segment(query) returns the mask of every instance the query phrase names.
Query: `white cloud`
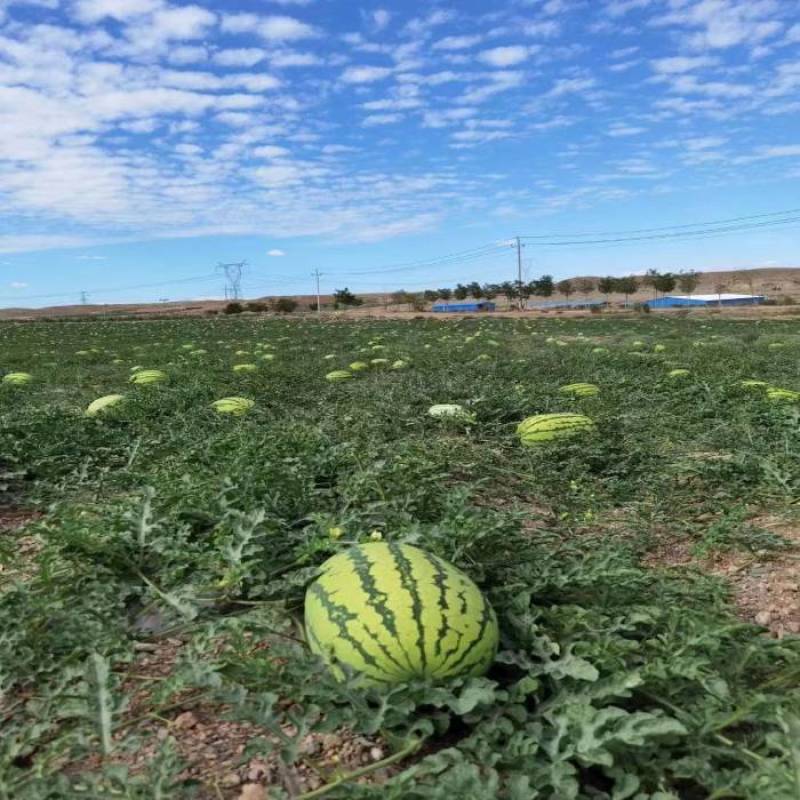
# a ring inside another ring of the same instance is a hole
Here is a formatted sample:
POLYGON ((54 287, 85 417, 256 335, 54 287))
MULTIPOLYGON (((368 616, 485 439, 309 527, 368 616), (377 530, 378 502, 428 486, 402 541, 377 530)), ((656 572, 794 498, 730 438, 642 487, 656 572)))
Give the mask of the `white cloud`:
POLYGON ((372 22, 374 27, 378 32, 383 30, 390 24, 392 13, 385 9, 376 9, 372 14, 372 22))
POLYGON ((479 55, 479 59, 490 66, 501 68, 505 68, 517 65, 528 59, 531 53, 531 49, 523 46, 502 46, 483 51, 479 55))
POLYGON ((479 43, 483 40, 483 35, 476 35, 447 36, 437 41, 433 45, 433 49, 438 50, 453 51, 467 49, 472 47, 479 43))
POLYGON ((163 0, 78 0, 74 7, 76 16, 81 22, 90 23, 101 21, 106 18, 111 18, 122 21, 149 14, 163 7, 163 0))
POLYGON ((254 149, 253 154, 256 157, 261 158, 272 159, 281 158, 289 155, 290 151, 286 148, 273 145, 265 145, 254 149))
POLYGON ((776 17, 781 6, 775 0, 670 0, 671 11, 657 20, 657 24, 682 26, 692 30, 686 42, 696 50, 724 49, 740 45, 756 45, 774 36, 782 30, 783 24, 776 17))
POLYGON ((276 42, 294 41, 318 37, 319 33, 314 27, 293 17, 281 15, 261 16, 249 13, 229 14, 223 18, 222 25, 223 30, 231 33, 256 34, 269 41, 276 42))
POLYGON ((28 283, 20 281, 13 281, 9 283, 9 287, 15 289, 21 289, 26 288, 30 285, 28 283))
POLYGON ((268 257, 282 257, 286 255, 284 251, 280 249, 272 249, 267 252, 268 257))
POLYGON ((660 74, 676 74, 688 72, 704 67, 716 65, 717 60, 706 56, 697 56, 693 57, 681 56, 674 56, 651 60, 650 64, 654 71, 660 74))
POLYGON ((226 49, 215 52, 212 58, 214 62, 222 66, 231 67, 251 67, 265 59, 267 54, 264 50, 256 48, 237 48, 233 49, 226 49))
POLYGON ((404 115, 396 113, 387 113, 385 114, 378 114, 370 115, 364 118, 362 125, 366 127, 385 125, 393 124, 402 120, 404 115))
POLYGON ((341 74, 341 80, 345 83, 354 84, 369 83, 382 80, 391 75, 393 70, 389 68, 376 66, 363 65, 349 67, 341 74))

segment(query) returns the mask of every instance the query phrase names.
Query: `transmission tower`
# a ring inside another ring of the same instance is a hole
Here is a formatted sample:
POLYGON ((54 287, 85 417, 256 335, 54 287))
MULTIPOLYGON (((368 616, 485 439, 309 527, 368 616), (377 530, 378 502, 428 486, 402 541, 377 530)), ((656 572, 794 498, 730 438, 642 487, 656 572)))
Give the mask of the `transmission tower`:
POLYGON ((226 280, 225 293, 225 298, 231 300, 238 301, 241 297, 241 282, 244 269, 247 265, 246 260, 241 262, 223 263, 218 263, 217 270, 224 272, 226 280))
POLYGON ((87 305, 88 303, 88 293, 85 289, 80 292, 80 300, 82 305, 87 305))

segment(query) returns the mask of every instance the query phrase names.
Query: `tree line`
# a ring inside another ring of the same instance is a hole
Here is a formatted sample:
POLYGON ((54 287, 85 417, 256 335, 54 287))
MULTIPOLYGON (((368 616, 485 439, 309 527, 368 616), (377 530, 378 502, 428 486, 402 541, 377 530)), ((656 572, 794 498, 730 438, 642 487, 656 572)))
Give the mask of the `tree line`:
MULTIPOLYGON (((612 295, 623 295, 627 306, 630 297, 643 286, 652 288, 656 299, 659 294, 667 294, 677 289, 690 296, 698 286, 700 273, 693 271, 673 272, 662 272, 652 269, 642 276, 604 277, 596 280, 591 278, 568 279, 556 282, 551 275, 544 275, 529 282, 507 281, 500 283, 459 283, 453 288, 428 289, 420 292, 397 291, 391 294, 391 303, 399 305, 406 304, 422 312, 430 302, 455 300, 461 301, 471 298, 477 301, 486 300, 490 301, 500 296, 505 297, 509 303, 517 302, 521 304, 533 297, 549 298, 559 294, 568 300, 574 295, 588 296, 596 291, 604 296, 608 304, 612 295)), ((244 311, 290 313, 298 309, 298 302, 289 297, 281 297, 262 302, 230 302, 224 309, 224 313, 236 314, 244 311)), ((332 300, 334 308, 361 306, 364 300, 347 289, 335 289, 332 300)), ((310 310, 316 310, 316 301, 307 304, 310 310)))
POLYGON ((529 282, 507 281, 500 283, 459 283, 453 288, 428 289, 420 293, 412 293, 402 290, 392 294, 392 303, 419 305, 430 302, 457 300, 462 301, 468 298, 490 301, 502 295, 509 301, 526 301, 532 297, 549 298, 556 294, 563 296, 568 300, 573 295, 588 295, 596 291, 605 296, 607 303, 612 295, 624 295, 625 302, 643 286, 651 287, 655 295, 671 293, 677 287, 681 292, 690 295, 696 290, 701 274, 693 271, 675 273, 650 270, 641 277, 631 276, 618 277, 608 276, 596 280, 589 278, 569 279, 556 282, 551 275, 545 275, 529 282))

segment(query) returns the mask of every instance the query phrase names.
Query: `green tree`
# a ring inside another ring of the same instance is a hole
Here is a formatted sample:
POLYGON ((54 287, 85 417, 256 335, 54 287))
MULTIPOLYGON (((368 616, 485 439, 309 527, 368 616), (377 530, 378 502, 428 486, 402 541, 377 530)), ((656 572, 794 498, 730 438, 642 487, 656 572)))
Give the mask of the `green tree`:
POLYGON ((467 284, 467 288, 469 295, 477 300, 479 300, 484 296, 482 286, 477 282, 474 281, 467 284))
POLYGON ((468 296, 469 292, 465 285, 458 283, 453 291, 453 295, 456 299, 460 300, 464 300, 468 296))
POLYGON ((534 295, 547 298, 552 296, 555 290, 555 286, 553 278, 551 275, 544 275, 533 281, 533 293, 534 295))
POLYGON ((606 303, 610 303, 610 295, 616 291, 616 279, 610 276, 606 276, 598 281, 598 290, 606 297, 606 303))
POLYGON ((636 293, 639 287, 639 283, 635 276, 626 276, 620 278, 614 279, 614 292, 625 295, 625 305, 628 306, 630 296, 636 293))
POLYGON ((653 286, 655 290, 663 295, 673 291, 676 285, 676 278, 674 274, 669 272, 667 273, 658 273, 653 282, 653 286))
POLYGON ((574 287, 571 281, 567 279, 568 280, 563 280, 557 283, 555 287, 558 293, 564 295, 568 300, 570 296, 575 292, 574 287))
POLYGON ((282 313, 292 313, 297 309, 298 303, 293 298, 285 297, 280 297, 274 301, 272 308, 275 312, 282 313))
POLYGON ((518 295, 516 282, 506 281, 499 285, 500 292, 505 296, 509 304, 509 306, 518 295))
POLYGON ((242 313, 245 309, 243 305, 236 301, 227 303, 223 310, 224 313, 229 315, 242 313))
POLYGON ((677 277, 677 283, 680 291, 690 296, 691 296, 696 289, 699 283, 700 274, 692 270, 693 271, 681 272, 677 277))
POLYGON ((499 290, 496 284, 483 284, 482 291, 483 295, 487 300, 491 300, 495 298, 499 292, 499 290))
POLYGON ((449 300, 452 296, 452 290, 449 288, 442 288, 437 290, 438 299, 445 301, 449 300))
POLYGON ((391 301, 393 304, 400 305, 411 304, 413 300, 413 296, 404 290, 398 290, 400 291, 393 292, 391 296, 391 301))
POLYGON ((424 290, 423 296, 426 302, 432 302, 436 301, 439 297, 439 292, 436 290, 426 289, 428 290, 424 290))
POLYGON ((577 281, 577 288, 578 292, 584 295, 588 295, 595 291, 596 286, 595 281, 589 278, 582 278, 577 281))
POLYGON ((363 300, 355 295, 346 287, 343 289, 337 289, 334 293, 334 303, 335 307, 344 306, 358 306, 363 305, 363 300))

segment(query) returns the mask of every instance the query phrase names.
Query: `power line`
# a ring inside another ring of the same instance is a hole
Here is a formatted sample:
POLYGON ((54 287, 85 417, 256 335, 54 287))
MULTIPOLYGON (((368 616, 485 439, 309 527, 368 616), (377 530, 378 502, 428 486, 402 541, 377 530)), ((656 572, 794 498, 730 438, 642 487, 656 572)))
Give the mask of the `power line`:
MULTIPOLYGON (((207 275, 150 283, 107 288, 96 288, 88 291, 84 290, 81 295, 85 294, 112 293, 124 292, 137 289, 154 288, 179 284, 213 280, 218 280, 217 275, 207 275)), ((74 292, 64 292, 60 293, 56 293, 29 295, 7 295, 0 297, 0 299, 7 300, 55 299, 74 296, 74 292)))
POLYGON ((800 207, 781 211, 770 212, 754 215, 742 216, 718 220, 650 228, 634 229, 615 231, 600 231, 579 233, 522 235, 521 238, 530 240, 541 239, 558 239, 567 238, 628 236, 637 234, 684 230, 694 228, 725 225, 767 218, 800 214, 800 207))
POLYGON ((527 239, 533 246, 542 247, 573 247, 589 245, 612 244, 660 240, 695 240, 722 234, 743 232, 792 224, 800 222, 800 215, 777 220, 720 227, 708 227, 701 230, 691 231, 687 230, 670 233, 657 233, 635 236, 625 236, 591 239, 580 239, 572 241, 543 241, 539 240, 531 241, 532 237, 520 237, 527 239))

